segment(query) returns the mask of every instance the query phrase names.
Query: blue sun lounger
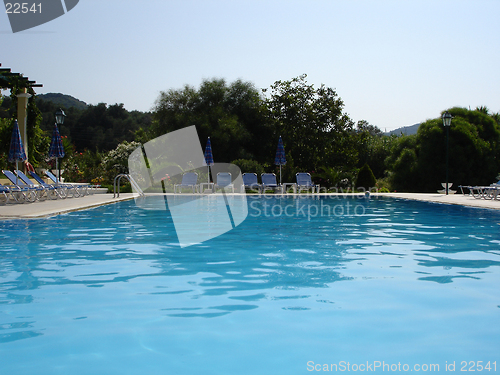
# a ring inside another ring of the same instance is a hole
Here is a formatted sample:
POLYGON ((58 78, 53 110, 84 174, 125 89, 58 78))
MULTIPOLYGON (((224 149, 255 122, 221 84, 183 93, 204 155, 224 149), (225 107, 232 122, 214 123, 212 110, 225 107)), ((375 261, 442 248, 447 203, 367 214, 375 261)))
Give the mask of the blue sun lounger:
POLYGON ((261 175, 262 185, 262 192, 264 192, 268 189, 271 189, 275 191, 281 191, 281 186, 277 184, 276 175, 273 173, 264 173, 261 175))
MULTIPOLYGON (((60 190, 59 192, 56 186, 46 184, 43 180, 41 182, 37 181, 38 185, 38 186, 34 184, 33 183, 22 171, 18 170, 14 171, 18 177, 28 186, 31 188, 35 188, 39 187, 43 188, 46 192, 47 196, 48 197, 52 199, 63 198, 63 194, 61 194, 60 190)), ((66 197, 65 195, 64 198, 66 197)))
POLYGON ((297 188, 298 194, 302 190, 310 191, 308 190, 311 189, 311 192, 314 193, 318 192, 319 194, 319 190, 320 186, 313 183, 311 177, 312 176, 308 173, 296 173, 297 188))
POLYGON ((29 173, 40 185, 45 187, 48 188, 54 188, 59 192, 60 196, 60 198, 64 199, 68 197, 71 192, 71 196, 73 197, 78 197, 80 196, 76 191, 74 186, 70 185, 61 184, 59 185, 54 185, 48 184, 39 176, 34 172, 30 171, 29 173))
POLYGON ((179 188, 179 192, 182 193, 182 189, 183 187, 187 188, 191 188, 193 193, 198 192, 198 185, 197 183, 198 177, 197 173, 193 172, 188 172, 183 174, 181 183, 179 184, 175 184, 174 187, 174 194, 176 193, 177 189, 178 188, 179 188))
POLYGON ((227 172, 220 172, 218 173, 217 174, 217 180, 215 185, 215 189, 220 188, 224 190, 225 192, 226 188, 227 188, 231 189, 234 194, 234 186, 232 182, 231 173, 227 172))
POLYGON ((63 183, 59 182, 56 176, 51 172, 47 170, 46 169, 45 174, 49 179, 53 181, 55 185, 60 186, 62 186, 68 188, 68 191, 72 192, 73 196, 74 197, 78 197, 86 195, 89 193, 88 190, 89 185, 85 184, 67 183, 63 183))
POLYGON ((5 186, 0 184, 0 194, 4 196, 5 200, 5 204, 7 204, 12 200, 17 203, 24 203, 26 200, 26 195, 22 190, 12 186, 5 186))
MULTIPOLYGON (((37 184, 46 189, 48 193, 53 193, 53 199, 63 199, 67 198, 70 188, 62 185, 52 185, 48 184, 42 179, 34 172, 30 170, 29 174, 37 183, 37 184)), ((31 180, 21 171, 17 170, 16 173, 25 183, 29 185, 32 184, 31 180)))
POLYGON ((242 189, 241 189, 243 194, 247 188, 249 189, 256 190, 260 193, 261 193, 262 185, 258 183, 257 174, 255 173, 243 173, 242 177, 243 181, 242 189))
POLYGON ((7 170, 2 170, 2 173, 10 180, 13 185, 15 189, 25 194, 24 202, 34 202, 43 198, 44 193, 47 193, 45 189, 40 187, 33 187, 26 184, 18 177, 12 172, 7 170))

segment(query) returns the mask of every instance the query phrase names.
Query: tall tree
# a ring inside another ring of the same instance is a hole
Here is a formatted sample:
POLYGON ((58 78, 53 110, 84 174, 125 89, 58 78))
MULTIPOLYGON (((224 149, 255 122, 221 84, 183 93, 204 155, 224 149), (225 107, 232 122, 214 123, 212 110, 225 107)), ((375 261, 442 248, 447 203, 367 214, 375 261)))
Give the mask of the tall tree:
MULTIPOLYGON (((447 110, 454 116, 449 131, 449 181, 453 183, 455 187, 459 185, 488 185, 494 181, 500 169, 500 126, 483 106, 474 111, 463 108, 454 108, 447 110)), ((400 142, 400 147, 392 153, 393 187, 399 190, 427 192, 435 191, 441 187, 441 182, 444 182, 446 171, 446 131, 441 118, 426 121, 421 125, 415 138, 411 138, 413 142, 400 142)))
POLYGON ((263 162, 265 153, 261 151, 270 148, 271 136, 271 130, 266 121, 262 95, 251 83, 238 80, 228 85, 224 79, 204 80, 198 89, 187 85, 183 89, 177 90, 172 89, 161 93, 155 104, 153 115, 153 123, 150 131, 149 138, 153 138, 169 132, 189 126, 196 125, 202 146, 207 138, 211 137, 214 156, 218 162, 229 162, 236 159, 252 159, 263 162))
POLYGON ((315 171, 324 166, 340 166, 351 168, 357 163, 357 153, 353 136, 353 122, 343 111, 344 104, 334 89, 321 85, 318 89, 306 82, 305 74, 288 81, 277 81, 271 87, 270 96, 267 101, 269 116, 274 125, 275 131, 275 141, 280 134, 283 139, 288 158, 292 160, 295 167, 304 171, 315 171))
MULTIPOLYGON (((86 149, 95 151, 96 150, 106 151, 115 148, 120 142, 134 140, 136 132, 141 128, 146 128, 150 126, 151 120, 151 114, 137 111, 128 112, 122 104, 107 105, 106 103, 100 103, 96 105, 89 105, 82 109, 61 106, 65 113, 66 117, 64 124, 60 126, 60 132, 62 136, 67 136, 69 140, 73 143, 78 151, 82 152, 86 149)), ((41 127, 47 134, 51 135, 55 119, 54 118, 54 112, 60 107, 51 101, 37 98, 37 104, 41 111, 43 118, 41 127)))

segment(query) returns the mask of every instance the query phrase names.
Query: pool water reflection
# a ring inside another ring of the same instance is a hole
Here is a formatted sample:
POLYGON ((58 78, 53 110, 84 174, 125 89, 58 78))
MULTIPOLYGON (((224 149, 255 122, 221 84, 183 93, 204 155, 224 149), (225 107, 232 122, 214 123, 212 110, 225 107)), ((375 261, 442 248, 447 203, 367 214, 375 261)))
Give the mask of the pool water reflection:
POLYGON ((500 213, 493 211, 384 198, 374 199, 314 199, 274 198, 265 200, 248 197, 248 218, 235 229, 206 242, 181 249, 168 211, 144 211, 131 201, 44 219, 0 221, 0 349, 3 372, 11 374, 310 374, 310 364, 366 363, 439 364, 442 373, 447 363, 465 361, 497 361, 500 366, 500 267, 500 213), (270 206, 264 215, 264 203, 270 206))

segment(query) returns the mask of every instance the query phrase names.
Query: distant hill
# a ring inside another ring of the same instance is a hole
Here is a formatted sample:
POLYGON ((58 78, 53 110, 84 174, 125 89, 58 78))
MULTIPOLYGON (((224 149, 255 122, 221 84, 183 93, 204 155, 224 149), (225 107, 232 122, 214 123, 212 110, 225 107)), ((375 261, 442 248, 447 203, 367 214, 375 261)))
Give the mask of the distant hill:
POLYGON ((409 126, 403 127, 401 127, 386 133, 384 134, 389 135, 396 135, 398 136, 402 134, 405 135, 411 135, 416 134, 420 125, 420 123, 409 126))
POLYGON ((41 94, 36 96, 43 100, 50 101, 59 106, 64 106, 62 107, 68 108, 75 107, 76 109, 83 110, 87 108, 87 103, 77 99, 69 95, 58 93, 49 93, 45 94, 41 94))

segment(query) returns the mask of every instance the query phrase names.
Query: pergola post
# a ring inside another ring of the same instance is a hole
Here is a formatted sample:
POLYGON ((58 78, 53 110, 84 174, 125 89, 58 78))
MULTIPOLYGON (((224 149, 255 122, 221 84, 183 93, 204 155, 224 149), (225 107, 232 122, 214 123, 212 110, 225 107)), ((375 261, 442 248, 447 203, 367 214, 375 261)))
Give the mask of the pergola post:
POLYGON ((28 152, 28 148, 27 125, 27 108, 28 100, 31 96, 31 94, 27 93, 27 88, 21 89, 21 93, 17 95, 18 100, 17 109, 17 116, 20 133, 24 148, 27 158, 29 157, 28 152))

